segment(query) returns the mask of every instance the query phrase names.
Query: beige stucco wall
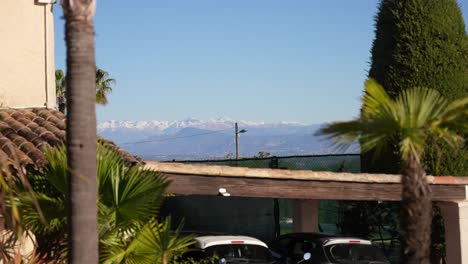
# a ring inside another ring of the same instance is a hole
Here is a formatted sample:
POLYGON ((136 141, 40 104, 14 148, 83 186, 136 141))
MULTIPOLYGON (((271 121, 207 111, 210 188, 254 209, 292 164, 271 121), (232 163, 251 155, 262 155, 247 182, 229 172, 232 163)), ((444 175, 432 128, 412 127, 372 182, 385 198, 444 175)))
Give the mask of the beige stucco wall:
POLYGON ((33 0, 0 0, 0 107, 22 108, 35 107, 55 107, 54 49, 54 32, 52 8, 52 4, 40 4, 33 0))

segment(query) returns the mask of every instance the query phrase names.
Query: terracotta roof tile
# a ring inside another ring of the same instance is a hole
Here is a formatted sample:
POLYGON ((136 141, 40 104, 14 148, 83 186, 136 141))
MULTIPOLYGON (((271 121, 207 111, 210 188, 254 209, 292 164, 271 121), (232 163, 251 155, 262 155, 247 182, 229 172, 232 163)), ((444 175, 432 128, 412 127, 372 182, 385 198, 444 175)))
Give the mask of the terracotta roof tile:
MULTIPOLYGON (((6 157, 12 157, 16 152, 16 156, 22 166, 27 167, 31 166, 39 168, 46 164, 46 159, 43 152, 45 147, 51 146, 52 147, 58 146, 64 143, 66 139, 66 131, 65 116, 60 112, 53 109, 37 108, 31 109, 6 109, 0 110, 0 160, 5 160, 6 157)), ((103 145, 118 152, 121 156, 131 164, 141 163, 141 159, 132 155, 108 140, 99 137, 98 142, 103 145)))

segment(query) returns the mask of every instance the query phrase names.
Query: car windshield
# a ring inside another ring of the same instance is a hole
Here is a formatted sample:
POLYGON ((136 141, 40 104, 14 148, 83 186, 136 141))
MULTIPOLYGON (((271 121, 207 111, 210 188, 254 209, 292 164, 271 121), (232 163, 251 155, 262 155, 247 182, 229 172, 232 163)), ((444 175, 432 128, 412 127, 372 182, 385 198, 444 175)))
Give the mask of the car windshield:
POLYGON ((346 264, 385 264, 390 263, 385 257, 381 250, 376 247, 372 245, 354 244, 346 244, 336 244, 330 245, 325 247, 325 251, 329 258, 331 262, 335 263, 346 264))
POLYGON ((216 255, 220 259, 225 259, 229 263, 235 262, 262 263, 269 263, 273 260, 270 252, 267 248, 260 246, 256 245, 242 244, 227 244, 225 245, 219 245, 208 247, 205 250, 207 256, 211 256, 216 255))

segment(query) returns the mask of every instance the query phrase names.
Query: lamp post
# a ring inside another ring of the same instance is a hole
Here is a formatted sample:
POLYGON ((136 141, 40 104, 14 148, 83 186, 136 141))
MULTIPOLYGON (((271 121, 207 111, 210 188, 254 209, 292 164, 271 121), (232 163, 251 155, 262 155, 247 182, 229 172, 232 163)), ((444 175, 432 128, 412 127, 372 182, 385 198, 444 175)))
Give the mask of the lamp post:
POLYGON ((238 128, 238 124, 236 121, 235 126, 235 135, 236 151, 236 160, 240 159, 239 158, 239 134, 247 132, 247 130, 243 129, 242 128, 239 132, 238 128))

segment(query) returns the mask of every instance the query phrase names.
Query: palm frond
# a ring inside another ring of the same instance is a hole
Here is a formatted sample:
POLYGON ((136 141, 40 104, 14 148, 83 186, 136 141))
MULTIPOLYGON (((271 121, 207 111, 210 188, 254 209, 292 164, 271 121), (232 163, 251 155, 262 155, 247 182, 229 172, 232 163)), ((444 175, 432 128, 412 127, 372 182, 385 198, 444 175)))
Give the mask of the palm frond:
POLYGON ((166 259, 168 264, 173 257, 178 256, 187 249, 187 247, 194 243, 193 236, 181 236, 180 233, 182 229, 183 223, 179 224, 175 231, 171 231, 171 218, 167 217, 164 222, 160 224, 154 220, 147 223, 139 233, 135 240, 130 247, 134 249, 133 263, 163 263, 162 258, 166 259))
POLYGON ((115 220, 119 226, 125 226, 135 221, 134 219, 139 219, 145 221, 152 216, 156 215, 163 199, 163 195, 169 184, 164 177, 153 172, 145 171, 142 170, 138 167, 130 169, 126 174, 119 175, 122 177, 113 176, 110 185, 113 191, 113 199, 103 200, 103 202, 111 202, 111 204, 105 204, 114 210, 116 219, 115 220))
POLYGON ((44 179, 45 177, 47 181, 56 191, 65 196, 69 195, 68 194, 68 182, 67 177, 68 169, 67 160, 66 149, 64 145, 54 148, 47 148, 45 151, 45 155, 47 159, 48 163, 41 175, 44 179))
MULTIPOLYGON (((427 139, 433 134, 437 134, 440 136, 449 135, 440 127, 443 122, 444 117, 449 109, 449 102, 443 97, 436 90, 420 88, 413 88, 402 91, 397 97, 395 101, 395 106, 397 110, 400 129, 400 152, 403 159, 407 159, 410 153, 415 157, 419 157, 423 154, 427 139)), ((447 142, 452 141, 446 137, 447 142)))
POLYGON ((111 85, 115 85, 116 81, 112 78, 109 78, 109 73, 101 69, 97 69, 96 72, 96 103, 98 104, 105 105, 108 103, 107 94, 111 93, 112 89, 111 85))
POLYGON ((438 126, 448 128, 454 130, 462 131, 467 132, 468 130, 468 97, 465 97, 452 102, 447 106, 446 110, 438 123, 433 124, 433 126, 438 126))
POLYGON ((366 152, 372 149, 381 150, 398 129, 398 125, 395 119, 396 114, 395 112, 394 103, 382 87, 371 78, 365 84, 365 93, 362 98, 363 102, 363 109, 360 117, 354 120, 345 122, 338 122, 330 124, 318 131, 317 135, 326 135, 327 139, 332 140, 337 147, 342 148, 355 142, 358 138, 361 143, 361 150, 366 152))
POLYGON ((435 138, 443 141, 448 145, 454 149, 461 147, 465 142, 465 141, 464 137, 460 135, 455 132, 456 130, 445 127, 434 126, 431 129, 434 133, 435 138))
POLYGON ((359 127, 361 126, 361 123, 356 120, 355 121, 343 122, 337 122, 331 123, 319 129, 315 134, 317 136, 324 136, 324 140, 325 139, 331 142, 331 147, 333 147, 339 151, 344 151, 354 142, 358 139, 361 134, 359 127))
POLYGON ((67 201, 63 199, 50 197, 42 193, 37 193, 35 197, 41 209, 42 216, 45 221, 42 221, 41 217, 35 205, 35 202, 29 194, 23 193, 18 198, 18 204, 22 214, 24 225, 35 234, 45 234, 55 232, 65 232, 67 228, 66 218, 67 212, 67 201))
MULTIPOLYGON (((129 242, 125 240, 114 240, 119 237, 132 237, 137 230, 139 225, 142 225, 157 214, 169 183, 165 177, 155 172, 145 171, 138 166, 129 168, 121 157, 116 152, 99 145, 97 158, 98 186, 99 197, 98 206, 99 233, 101 244, 110 244, 115 248, 119 246, 126 247, 129 242)), ((38 233, 47 235, 54 234, 57 241, 65 243, 66 239, 66 225, 68 188, 66 148, 62 147, 46 150, 46 156, 49 162, 43 170, 30 175, 31 184, 36 193, 37 201, 43 211, 45 222, 41 222, 38 211, 33 207, 34 200, 26 195, 20 195, 18 199, 19 208, 24 216, 26 227, 38 233)))
POLYGON ((370 119, 384 114, 387 115, 393 115, 393 102, 382 86, 373 79, 370 79, 365 82, 365 92, 362 98, 362 111, 361 115, 363 119, 370 119))
POLYGON ((109 185, 109 182, 114 175, 120 175, 125 173, 129 169, 125 166, 125 162, 118 153, 107 148, 103 147, 99 145, 97 149, 97 168, 98 184, 99 193, 102 195, 106 195, 107 189, 101 189, 109 185))

